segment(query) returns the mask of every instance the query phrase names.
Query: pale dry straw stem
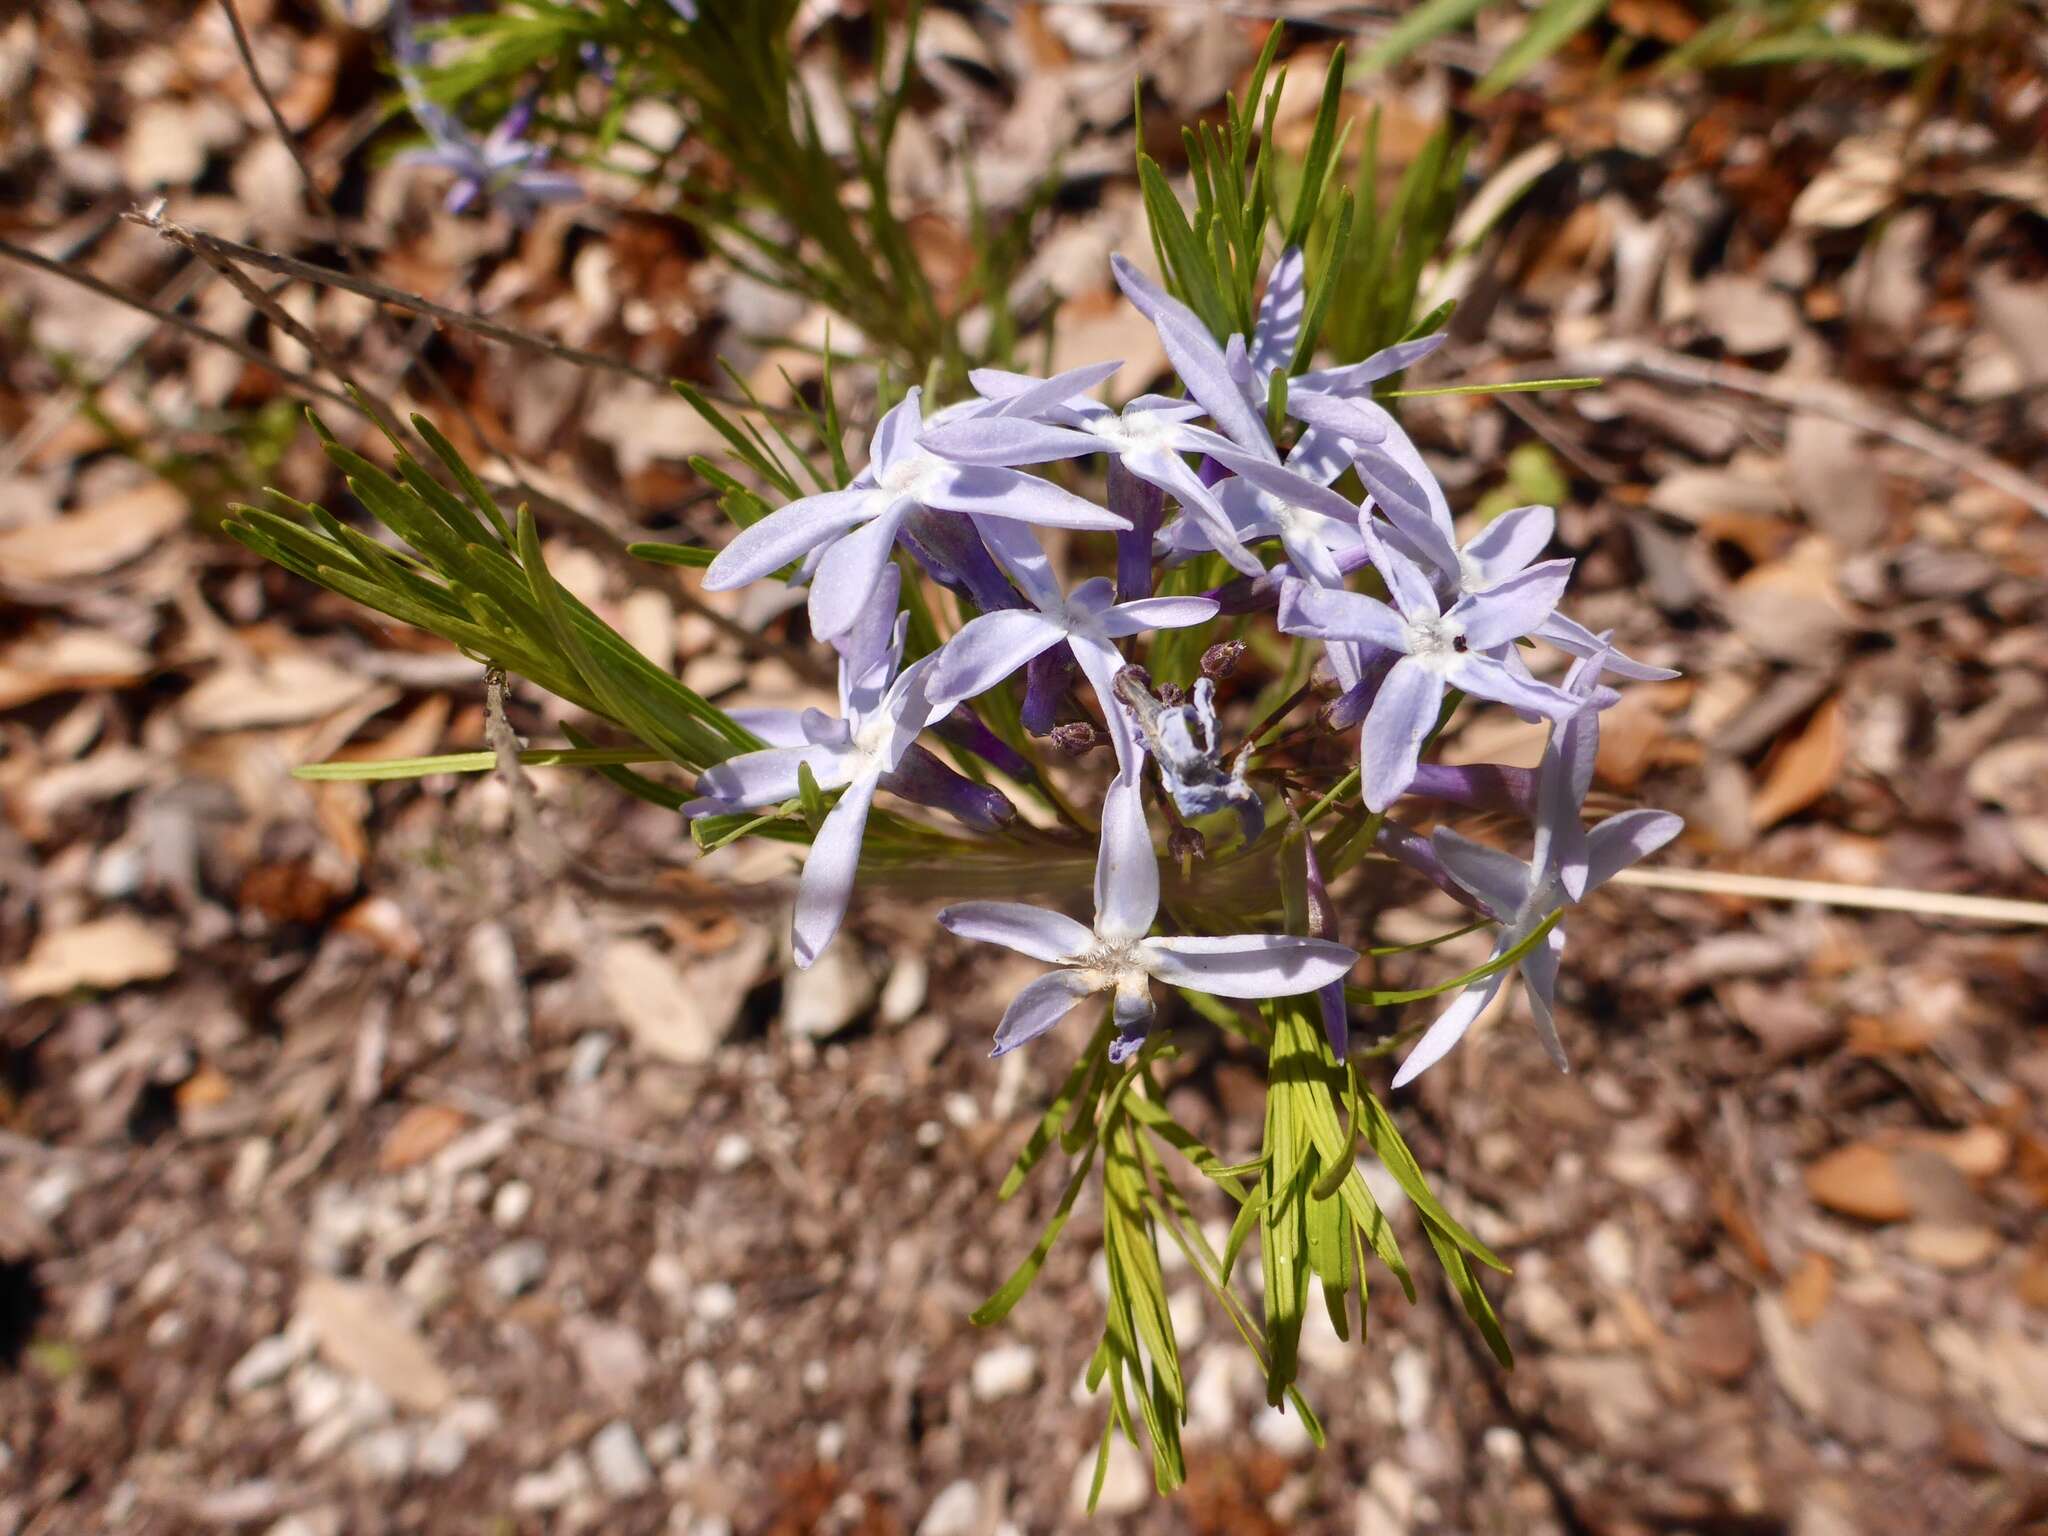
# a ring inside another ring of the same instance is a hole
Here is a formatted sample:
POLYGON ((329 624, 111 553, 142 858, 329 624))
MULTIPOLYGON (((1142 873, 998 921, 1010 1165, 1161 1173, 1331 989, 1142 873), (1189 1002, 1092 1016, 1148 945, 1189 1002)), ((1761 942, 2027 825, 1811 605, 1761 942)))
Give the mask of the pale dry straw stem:
POLYGON ((1991 924, 2048 925, 2048 902, 1882 887, 1705 870, 1635 868, 1614 875, 1612 883, 1778 902, 1808 902, 1839 907, 1901 912, 1913 915, 1991 924))

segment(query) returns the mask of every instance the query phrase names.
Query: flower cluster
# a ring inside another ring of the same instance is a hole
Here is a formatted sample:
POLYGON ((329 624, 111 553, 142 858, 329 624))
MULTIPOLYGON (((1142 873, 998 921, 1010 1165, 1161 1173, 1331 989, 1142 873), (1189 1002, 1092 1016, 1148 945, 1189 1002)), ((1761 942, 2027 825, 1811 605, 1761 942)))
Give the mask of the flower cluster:
POLYGON ((1013 777, 1023 767, 974 704, 1021 673, 1021 728, 1079 746, 1106 736, 1116 763, 1100 814, 1093 924, 1018 902, 968 901, 939 915, 951 933, 1008 947, 1057 967, 1017 995, 995 1032, 997 1055, 1047 1031, 1085 996, 1111 994, 1117 1061, 1141 1045, 1153 1020, 1152 981, 1235 999, 1319 994, 1335 1048, 1344 1051, 1343 982, 1358 956, 1337 942, 1312 852, 1308 862, 1319 914, 1306 934, 1153 932, 1161 913, 1160 869, 1145 811, 1148 762, 1182 854, 1186 819, 1234 811, 1247 849, 1266 836, 1270 787, 1250 765, 1261 743, 1246 739, 1226 765, 1212 682, 1154 688, 1121 648, 1130 637, 1271 609, 1281 634, 1320 640, 1334 693, 1319 717, 1327 728, 1359 731, 1357 781, 1368 845, 1428 878, 1498 928, 1493 965, 1452 1001, 1400 1067, 1400 1085, 1443 1056, 1518 968, 1546 1049, 1565 1065, 1552 1016, 1564 906, 1677 835, 1678 817, 1640 810, 1581 826, 1602 711, 1618 697, 1602 678, 1668 678, 1558 612, 1573 562, 1541 558, 1555 530, 1550 508, 1519 507, 1460 544, 1442 488, 1372 386, 1432 352, 1441 335, 1404 341, 1356 364, 1286 376, 1303 324, 1303 262, 1290 248, 1268 279, 1252 333, 1219 343, 1194 312, 1116 256, 1115 282, 1156 330, 1186 396, 1144 395, 1115 411, 1089 394, 1120 365, 1108 362, 1041 379, 985 368, 970 375, 976 397, 927 416, 916 389, 880 419, 865 468, 845 488, 800 498, 744 528, 709 565, 705 587, 723 591, 779 573, 807 586, 810 627, 840 651, 840 713, 742 712, 765 746, 704 771, 689 815, 761 810, 840 795, 816 826, 795 915, 795 958, 810 965, 837 931, 851 895, 871 806, 879 789, 988 828, 1013 818, 1011 802, 917 745, 927 729, 1013 777), (1428 743, 1459 698, 1494 701, 1550 729, 1538 769, 1424 763, 1428 743), (1441 828, 1428 837, 1385 814, 1405 797, 1517 814, 1534 828, 1528 862, 1441 828), (972 614, 950 637, 908 666, 898 551, 972 614), (1112 534, 1115 572, 1063 585, 1037 530, 1112 534), (1108 461, 1106 508, 1028 471, 1099 454, 1108 461), (1219 556, 1221 585, 1204 594, 1159 592, 1165 574, 1219 556), (1522 654, 1535 641, 1575 658, 1561 682, 1538 679, 1522 654), (1084 680, 1100 714, 1099 732, 1072 695, 1084 680), (1359 503, 1333 488, 1349 470, 1365 490, 1359 503), (1284 456, 1276 443, 1289 419, 1301 428, 1284 456), (1350 586, 1370 572, 1384 598, 1350 586))
POLYGON ((391 21, 393 67, 411 112, 431 143, 400 152, 393 163, 451 173, 454 178, 443 203, 452 215, 497 206, 517 225, 527 225, 542 206, 579 201, 585 193, 575 176, 550 167, 548 149, 529 138, 535 110, 532 99, 521 101, 481 138, 429 95, 420 77, 425 52, 414 33, 409 3, 403 0, 393 6, 391 21))

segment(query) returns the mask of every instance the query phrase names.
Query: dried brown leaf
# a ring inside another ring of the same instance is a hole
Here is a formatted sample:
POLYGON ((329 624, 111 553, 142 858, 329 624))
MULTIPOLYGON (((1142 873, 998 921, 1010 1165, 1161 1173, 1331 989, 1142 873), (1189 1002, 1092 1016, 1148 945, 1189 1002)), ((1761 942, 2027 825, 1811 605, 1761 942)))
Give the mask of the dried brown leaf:
POLYGON ((153 665, 148 653, 110 633, 80 628, 33 630, 0 651, 0 710, 10 709, 50 694, 132 684, 148 674, 153 665))
POLYGON ((1824 1255, 1810 1251, 1803 1255, 1798 1266, 1787 1280, 1779 1295, 1787 1315, 1802 1328, 1811 1327, 1823 1313, 1832 1295, 1834 1277, 1833 1266, 1824 1255))
POLYGON ((1768 763, 1763 781, 1750 801, 1751 826, 1760 832, 1813 804, 1833 790, 1847 759, 1850 737, 1838 695, 1823 702, 1801 730, 1782 741, 1768 763))
POLYGON ((141 554, 186 519, 187 505, 183 496, 167 483, 152 480, 51 520, 0 532, 0 576, 23 582, 61 581, 106 573, 141 554))
POLYGON ((1841 1147, 1805 1168, 1804 1181, 1809 1194, 1817 1203, 1835 1212, 1874 1222, 1898 1221, 1912 1214, 1906 1184, 1892 1151, 1866 1142, 1841 1147))
POLYGON ((336 1367, 368 1379, 398 1406, 417 1412, 437 1412, 454 1399, 454 1385, 408 1317, 400 1296, 383 1286, 315 1274, 307 1279, 299 1294, 299 1316, 311 1327, 322 1354, 336 1367))
POLYGON ((469 1125, 469 1116, 453 1107, 437 1103, 425 1103, 409 1107, 388 1132, 378 1153, 378 1167, 385 1173, 398 1172, 425 1162, 454 1141, 469 1125))
POLYGON ((174 942, 157 927, 130 913, 118 912, 77 926, 40 935, 24 960, 5 973, 5 994, 15 1002, 63 995, 77 988, 110 989, 169 976, 177 967, 178 955, 174 942))

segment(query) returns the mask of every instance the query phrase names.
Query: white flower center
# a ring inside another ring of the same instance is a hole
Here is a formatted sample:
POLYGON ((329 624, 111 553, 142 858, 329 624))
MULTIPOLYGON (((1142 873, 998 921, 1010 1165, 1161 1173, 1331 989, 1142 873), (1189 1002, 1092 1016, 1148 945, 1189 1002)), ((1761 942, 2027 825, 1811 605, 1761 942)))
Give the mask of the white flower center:
POLYGON ((884 713, 878 713, 860 721, 853 732, 851 743, 854 751, 870 762, 879 761, 883 756, 894 733, 892 720, 884 713))
POLYGON ((1463 626, 1447 617, 1430 617, 1408 621, 1405 626, 1405 637, 1409 655, 1439 668, 1447 667, 1466 649, 1463 626))
POLYGON ((1122 452, 1169 444, 1179 422, 1159 412, 1149 411, 1127 411, 1119 416, 1103 416, 1089 421, 1084 429, 1102 438, 1113 451, 1122 452))
POLYGON ((1144 959, 1141 940, 1117 942, 1099 938, 1069 962, 1097 992, 1144 985, 1151 973, 1144 959))
POLYGON ((1288 533, 1313 537, 1320 533, 1323 519, 1321 514, 1291 503, 1281 502, 1272 508, 1272 517, 1276 524, 1288 533))
POLYGON ((936 461, 928 454, 919 453, 899 460, 877 476, 876 483, 884 491, 895 497, 910 497, 914 499, 929 474, 936 466, 936 461))

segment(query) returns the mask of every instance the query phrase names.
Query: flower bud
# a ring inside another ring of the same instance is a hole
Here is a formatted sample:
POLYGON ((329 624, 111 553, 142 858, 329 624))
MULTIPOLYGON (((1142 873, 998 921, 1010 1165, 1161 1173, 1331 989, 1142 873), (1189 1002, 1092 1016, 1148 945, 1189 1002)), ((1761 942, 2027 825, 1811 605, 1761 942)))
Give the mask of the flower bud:
POLYGON ((1223 680, 1233 675, 1247 650, 1245 642, 1238 640, 1228 640, 1210 646, 1202 655, 1199 665, 1202 675, 1213 680, 1223 680))
POLYGON ((1318 722, 1325 731, 1335 734, 1342 734, 1357 726, 1362 721, 1373 698, 1373 690, 1365 684, 1361 684, 1322 704, 1318 711, 1318 722))
POLYGON ((1055 747, 1070 758, 1079 758, 1103 743, 1103 735, 1091 722, 1077 721, 1055 726, 1048 734, 1055 747))

